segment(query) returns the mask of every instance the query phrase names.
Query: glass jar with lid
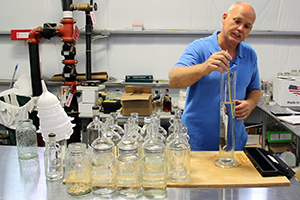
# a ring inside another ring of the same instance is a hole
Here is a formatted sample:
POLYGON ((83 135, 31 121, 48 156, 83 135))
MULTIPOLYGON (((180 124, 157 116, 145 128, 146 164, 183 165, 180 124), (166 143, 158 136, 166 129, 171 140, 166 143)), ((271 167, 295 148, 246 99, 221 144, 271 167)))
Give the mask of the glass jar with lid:
POLYGON ((124 137, 118 144, 118 148, 119 152, 117 160, 117 167, 116 178, 118 193, 123 196, 131 198, 136 198, 140 196, 141 188, 141 166, 140 157, 138 151, 139 145, 137 141, 130 136, 127 132, 131 132, 132 127, 125 123, 124 128, 125 133, 124 137))
POLYGON ((108 195, 114 193, 116 189, 115 174, 116 166, 116 162, 115 157, 113 151, 114 143, 108 139, 103 136, 102 137, 97 139, 92 143, 91 147, 93 148, 92 159, 92 185, 93 193, 99 195, 108 195))
POLYGON ((68 145, 68 147, 67 152, 65 158, 65 175, 67 190, 68 194, 75 196, 78 196, 90 193, 92 191, 91 164, 91 159, 89 155, 87 153, 87 147, 85 143, 72 143, 68 145))
POLYGON ((144 142, 143 147, 144 151, 144 155, 142 161, 142 185, 145 196, 151 198, 164 198, 166 195, 167 182, 166 171, 166 159, 164 155, 164 151, 165 147, 164 143, 157 138, 159 123, 159 118, 152 117, 151 121, 151 125, 149 129, 149 139, 144 142))

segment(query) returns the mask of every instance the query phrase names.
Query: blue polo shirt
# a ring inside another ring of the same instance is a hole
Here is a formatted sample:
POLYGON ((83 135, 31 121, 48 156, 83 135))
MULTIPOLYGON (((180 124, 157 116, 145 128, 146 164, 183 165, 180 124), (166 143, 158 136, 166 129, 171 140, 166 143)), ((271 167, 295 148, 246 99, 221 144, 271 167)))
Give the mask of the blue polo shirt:
MULTIPOLYGON (((187 125, 190 137, 191 150, 196 151, 215 151, 219 150, 220 124, 220 79, 221 73, 217 71, 213 71, 212 73, 204 76, 192 85, 187 88, 187 93, 186 104, 182 118, 182 122, 187 125)), ((259 73, 257 65, 257 56, 253 48, 244 42, 241 42, 238 46, 238 53, 231 64, 230 69, 236 69, 236 99, 241 100, 245 99, 247 93, 255 89, 260 89, 260 84, 259 73)), ((217 34, 221 31, 215 31, 211 36, 193 41, 185 50, 179 61, 175 65, 175 67, 182 66, 191 66, 205 62, 213 53, 221 51, 217 38, 217 34)), ((244 120, 235 120, 235 150, 242 150, 246 144, 248 136, 244 124, 244 120)))

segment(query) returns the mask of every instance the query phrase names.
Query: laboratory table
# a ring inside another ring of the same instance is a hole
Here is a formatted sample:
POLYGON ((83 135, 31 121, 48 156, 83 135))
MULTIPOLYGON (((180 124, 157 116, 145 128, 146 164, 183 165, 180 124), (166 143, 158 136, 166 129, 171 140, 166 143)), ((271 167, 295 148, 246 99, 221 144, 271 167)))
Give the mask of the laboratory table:
MULTIPOLYGON (((82 199, 86 200, 93 199, 125 199, 117 195, 107 198, 102 198, 91 193, 87 195, 79 197, 74 197, 67 194, 65 185, 63 185, 61 181, 51 182, 45 180, 44 171, 43 156, 44 148, 40 146, 37 159, 25 160, 19 160, 17 156, 17 148, 14 146, 0 146, 0 171, 0 199, 7 200, 36 200, 53 199, 57 200, 61 199, 65 200, 72 199, 82 199)), ((226 187, 206 187, 184 188, 176 188, 168 187, 166 199, 179 200, 199 200, 203 199, 226 200, 233 200, 237 199, 242 200, 291 200, 300 200, 300 185, 296 179, 292 177, 290 186, 254 187, 234 187, 230 188, 226 187)), ((148 199, 143 196, 138 199, 148 199)))
POLYGON ((263 121, 262 130, 262 148, 265 148, 265 144, 267 133, 266 131, 267 127, 267 116, 269 116, 276 121, 286 129, 291 132, 296 136, 296 152, 295 152, 297 160, 297 164, 299 164, 300 160, 300 154, 299 150, 300 146, 300 125, 293 125, 286 122, 284 122, 278 119, 275 115, 271 113, 271 110, 281 110, 286 108, 284 107, 282 107, 277 104, 278 103, 272 102, 272 105, 267 105, 262 101, 256 106, 259 108, 263 111, 262 114, 262 123, 263 121))

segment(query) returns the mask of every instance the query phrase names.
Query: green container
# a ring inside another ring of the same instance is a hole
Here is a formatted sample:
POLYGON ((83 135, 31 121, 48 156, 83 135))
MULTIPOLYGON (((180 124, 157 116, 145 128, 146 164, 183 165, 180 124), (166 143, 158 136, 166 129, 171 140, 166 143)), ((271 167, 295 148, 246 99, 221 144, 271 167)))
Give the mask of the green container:
POLYGON ((273 143, 292 142, 293 140, 293 133, 292 133, 288 131, 267 131, 268 137, 268 142, 273 143))

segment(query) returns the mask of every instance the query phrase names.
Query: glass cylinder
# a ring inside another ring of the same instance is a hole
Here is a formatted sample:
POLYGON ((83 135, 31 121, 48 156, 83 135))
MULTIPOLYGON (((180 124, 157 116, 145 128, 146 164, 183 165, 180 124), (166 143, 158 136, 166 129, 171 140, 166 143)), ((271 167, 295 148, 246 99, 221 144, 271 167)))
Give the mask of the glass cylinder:
POLYGON ((221 73, 220 90, 220 130, 220 134, 219 155, 219 159, 215 161, 215 165, 222 168, 232 168, 238 166, 238 162, 234 160, 235 135, 235 111, 236 89, 236 70, 230 70, 222 74, 221 73))
POLYGON ((33 124, 33 122, 30 118, 25 120, 21 120, 18 122, 18 126, 16 129, 16 139, 17 145, 18 157, 21 159, 29 159, 34 158, 38 156, 37 137, 36 128, 33 124))
MULTIPOLYGON (((129 137, 127 137, 123 140, 120 141, 118 145, 119 153, 117 160, 117 170, 116 177, 118 193, 121 195, 131 198, 136 198, 140 195, 141 189, 141 166, 140 157, 138 153, 138 150, 139 146, 135 140, 129 137)), ((126 131, 128 127, 125 127, 125 133, 126 135, 126 131)))
POLYGON ((95 140, 91 145, 93 149, 92 160, 92 185, 93 193, 99 195, 109 195, 116 191, 116 187, 115 174, 116 166, 116 162, 113 150, 114 145, 113 142, 103 136, 102 137, 95 140))
POLYGON ((67 190, 68 194, 75 196, 78 196, 90 193, 92 191, 91 164, 91 160, 86 151, 86 144, 84 143, 72 143, 68 145, 68 149, 65 158, 65 175, 67 190))
POLYGON ((47 136, 49 137, 49 141, 47 144, 46 149, 44 153, 44 163, 45 173, 46 179, 51 181, 60 180, 63 176, 63 160, 62 153, 61 149, 57 146, 56 141, 56 135, 53 133, 51 133, 47 136))

